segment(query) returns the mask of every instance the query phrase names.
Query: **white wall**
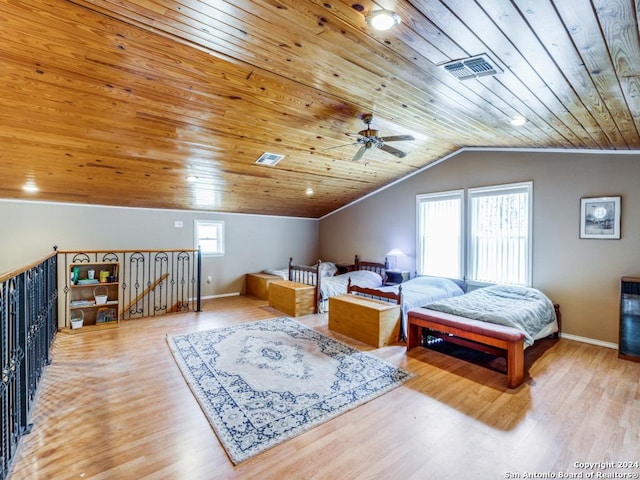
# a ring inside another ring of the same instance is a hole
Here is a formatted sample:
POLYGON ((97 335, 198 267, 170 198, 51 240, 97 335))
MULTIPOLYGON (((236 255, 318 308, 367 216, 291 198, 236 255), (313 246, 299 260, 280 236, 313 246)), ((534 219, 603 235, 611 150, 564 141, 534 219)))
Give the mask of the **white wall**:
POLYGON ((562 308, 564 333, 611 343, 618 343, 619 280, 622 275, 640 275, 640 154, 612 154, 579 152, 565 153, 541 152, 513 152, 465 151, 443 162, 322 219, 320 223, 320 258, 341 258, 345 252, 357 251, 365 260, 381 260, 390 249, 399 246, 408 256, 398 260, 399 267, 415 272, 416 230, 415 198, 417 194, 533 180, 533 286, 541 289, 562 308), (604 196, 622 196, 621 240, 588 240, 579 238, 580 198, 604 196))
POLYGON ((17 269, 45 256, 57 245, 59 250, 140 250, 194 248, 194 219, 225 220, 226 252, 223 257, 204 257, 202 265, 202 296, 230 294, 244 291, 244 274, 268 268, 285 267, 291 255, 297 263, 314 263, 319 255, 318 221, 314 219, 185 211, 175 211, 131 208, 87 206, 33 202, 0 201, 0 274, 17 269), (183 228, 175 228, 174 221, 182 221, 183 228), (213 276, 211 285, 204 282, 209 275, 213 276))

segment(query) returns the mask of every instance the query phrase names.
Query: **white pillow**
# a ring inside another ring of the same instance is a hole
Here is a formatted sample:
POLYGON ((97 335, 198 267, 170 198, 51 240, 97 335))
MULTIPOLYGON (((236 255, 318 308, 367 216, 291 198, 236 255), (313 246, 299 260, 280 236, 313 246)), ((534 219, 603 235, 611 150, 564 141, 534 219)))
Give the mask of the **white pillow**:
POLYGON ((320 268, 320 277, 334 276, 337 272, 337 268, 335 264, 331 262, 322 262, 320 268))

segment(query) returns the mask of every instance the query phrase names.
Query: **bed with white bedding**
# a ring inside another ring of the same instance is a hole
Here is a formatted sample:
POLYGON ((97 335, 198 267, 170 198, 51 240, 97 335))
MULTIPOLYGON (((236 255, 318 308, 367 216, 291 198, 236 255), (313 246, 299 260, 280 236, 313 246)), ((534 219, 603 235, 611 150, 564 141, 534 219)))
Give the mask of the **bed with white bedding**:
POLYGON ((515 328, 523 332, 525 337, 524 344, 525 348, 533 344, 535 340, 546 337, 558 331, 558 324, 555 306, 547 296, 539 290, 534 288, 511 285, 494 285, 477 289, 464 295, 437 301, 424 305, 427 309, 446 313, 481 321, 515 328))
POLYGON ((362 287, 369 288, 378 288, 382 286, 383 282, 383 278, 379 273, 369 270, 357 270, 330 277, 323 277, 320 284, 320 311, 324 312, 328 311, 328 301, 329 297, 342 295, 347 293, 349 283, 362 287))
POLYGON ((371 288, 381 287, 386 277, 387 262, 382 263, 363 261, 356 254, 353 270, 343 274, 334 275, 338 268, 331 262, 319 262, 313 266, 305 266, 295 265, 291 260, 289 267, 289 280, 315 286, 318 308, 319 312, 326 312, 328 308, 328 297, 347 294, 347 286, 350 279, 353 284, 371 288))
MULTIPOLYGON (((385 286, 377 288, 373 291, 364 291, 360 288, 349 287, 349 291, 367 295, 375 298, 379 298, 383 299, 384 295, 378 295, 377 292, 387 292, 401 294, 401 305, 402 319, 400 331, 401 340, 406 338, 407 324, 407 313, 410 309, 423 306, 438 300, 455 296, 459 296, 464 294, 464 284, 462 281, 439 277, 427 276, 418 276, 399 285, 385 286)), ((367 285, 361 285, 360 286, 367 287, 367 285)))
POLYGON ((557 338, 561 316, 559 306, 555 304, 541 291, 533 288, 509 285, 492 285, 458 296, 433 302, 425 306, 411 309, 408 314, 407 352, 418 345, 429 348, 442 342, 455 344, 504 358, 506 362, 507 383, 509 388, 517 388, 523 383, 525 366, 525 348, 531 346, 535 341, 552 335, 557 338))

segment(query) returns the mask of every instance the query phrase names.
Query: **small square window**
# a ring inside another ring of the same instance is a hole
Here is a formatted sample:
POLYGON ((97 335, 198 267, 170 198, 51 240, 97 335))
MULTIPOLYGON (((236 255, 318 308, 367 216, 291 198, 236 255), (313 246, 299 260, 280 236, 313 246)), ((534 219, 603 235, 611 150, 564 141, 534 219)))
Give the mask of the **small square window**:
POLYGON ((220 256, 224 255, 224 221, 213 221, 195 220, 195 247, 201 249, 202 255, 220 256))

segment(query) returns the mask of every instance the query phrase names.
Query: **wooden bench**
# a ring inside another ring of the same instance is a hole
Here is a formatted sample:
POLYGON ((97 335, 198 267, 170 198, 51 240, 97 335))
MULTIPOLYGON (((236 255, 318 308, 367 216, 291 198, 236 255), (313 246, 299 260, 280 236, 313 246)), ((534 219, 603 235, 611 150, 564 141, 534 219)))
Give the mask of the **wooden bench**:
POLYGON ((428 329, 430 335, 444 340, 487 353, 505 357, 507 362, 507 375, 509 388, 516 388, 522 384, 524 376, 524 333, 515 328, 476 320, 423 308, 410 309, 407 315, 408 330, 407 335, 407 351, 420 345, 422 336, 422 328, 428 329))
POLYGON ((317 304, 315 292, 316 290, 314 286, 286 280, 270 281, 269 288, 269 306, 277 309, 291 316, 297 317, 298 316, 316 313, 317 304))

